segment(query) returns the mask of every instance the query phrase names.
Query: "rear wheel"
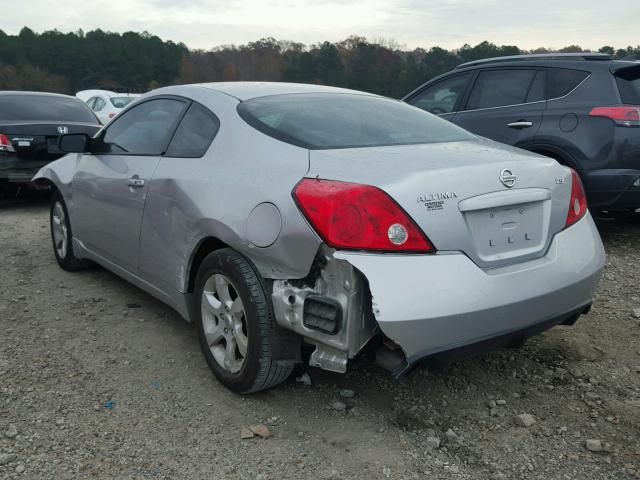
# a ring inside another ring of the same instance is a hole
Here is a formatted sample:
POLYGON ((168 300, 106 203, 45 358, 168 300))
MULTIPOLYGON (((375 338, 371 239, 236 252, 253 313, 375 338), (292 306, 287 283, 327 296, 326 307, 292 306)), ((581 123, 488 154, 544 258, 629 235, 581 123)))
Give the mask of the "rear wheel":
POLYGON ((58 263, 64 270, 71 271, 76 271, 89 268, 94 264, 90 261, 85 259, 79 259, 74 255, 72 245, 72 235, 68 212, 62 195, 56 190, 52 196, 50 212, 50 220, 51 232, 54 254, 58 263))
POLYGON ((272 387, 286 380, 294 368, 290 365, 279 365, 274 359, 274 347, 280 328, 275 323, 270 297, 266 291, 264 281, 250 262, 234 250, 226 248, 210 254, 203 260, 197 275, 195 293, 197 301, 194 317, 202 351, 209 366, 218 380, 228 388, 239 393, 253 393, 272 387))

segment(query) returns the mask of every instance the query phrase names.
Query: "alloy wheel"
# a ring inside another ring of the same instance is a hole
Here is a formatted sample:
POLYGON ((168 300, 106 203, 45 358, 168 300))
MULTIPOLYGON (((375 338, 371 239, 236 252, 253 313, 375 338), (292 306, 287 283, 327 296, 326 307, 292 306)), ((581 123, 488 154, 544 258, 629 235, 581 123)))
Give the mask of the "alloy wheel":
POLYGON ((237 290, 229 278, 222 274, 216 273, 209 277, 205 283, 201 301, 203 330, 212 355, 218 364, 227 371, 231 373, 237 373, 242 367, 246 358, 248 341, 245 309, 237 290))

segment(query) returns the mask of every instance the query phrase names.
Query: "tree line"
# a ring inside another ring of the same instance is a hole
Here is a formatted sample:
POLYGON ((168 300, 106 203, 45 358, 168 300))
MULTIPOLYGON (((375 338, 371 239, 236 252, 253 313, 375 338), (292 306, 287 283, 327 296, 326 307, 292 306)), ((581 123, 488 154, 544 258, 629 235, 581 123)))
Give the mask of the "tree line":
MULTIPOLYGON (((147 32, 112 33, 100 30, 63 33, 56 30, 39 33, 25 27, 16 35, 8 35, 0 29, 0 90, 36 90, 70 93, 89 88, 147 90, 170 84, 244 80, 283 81, 324 84, 357 89, 398 98, 425 81, 446 72, 462 63, 483 58, 526 53, 569 52, 583 52, 582 47, 574 45, 556 50, 547 49, 523 50, 516 46, 498 45, 485 41, 473 46, 465 44, 459 49, 449 50, 438 47, 407 49, 393 41, 370 41, 363 37, 353 36, 339 42, 324 42, 309 46, 296 42, 265 38, 242 45, 226 45, 207 50, 190 50, 183 44, 164 40, 147 32)), ((597 51, 621 58, 640 58, 640 46, 620 49, 605 45, 597 51)))

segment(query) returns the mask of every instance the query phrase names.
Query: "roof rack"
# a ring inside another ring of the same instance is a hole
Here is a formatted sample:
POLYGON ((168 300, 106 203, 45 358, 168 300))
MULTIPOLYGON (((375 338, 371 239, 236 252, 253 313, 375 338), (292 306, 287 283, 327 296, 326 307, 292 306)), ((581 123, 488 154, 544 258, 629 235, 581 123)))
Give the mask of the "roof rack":
POLYGON ((454 68, 458 69, 487 63, 494 63, 512 61, 557 60, 610 60, 614 59, 611 55, 602 53, 593 53, 585 52, 583 53, 555 53, 533 54, 517 55, 498 57, 489 58, 472 61, 464 63, 454 68))

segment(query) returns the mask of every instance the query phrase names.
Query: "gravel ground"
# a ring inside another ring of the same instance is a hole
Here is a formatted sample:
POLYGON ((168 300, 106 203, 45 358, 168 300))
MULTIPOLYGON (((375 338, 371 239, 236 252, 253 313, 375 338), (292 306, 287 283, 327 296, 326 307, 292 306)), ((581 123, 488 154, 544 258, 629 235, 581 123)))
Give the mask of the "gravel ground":
POLYGON ((640 317, 640 222, 602 222, 600 226, 608 255, 607 269, 591 314, 572 327, 560 327, 530 340, 523 348, 492 353, 439 369, 420 367, 398 382, 364 358, 352 363, 346 376, 311 369, 311 386, 292 380, 277 389, 244 398, 231 393, 214 380, 199 351, 194 328, 163 304, 103 269, 71 274, 59 269, 54 259, 49 240, 47 201, 40 200, 0 207, 0 478, 59 479, 92 478, 115 479, 190 479, 215 478, 248 479, 350 478, 433 479, 640 479, 640 317), (266 424, 273 437, 241 439, 241 428, 257 424, 266 424))

